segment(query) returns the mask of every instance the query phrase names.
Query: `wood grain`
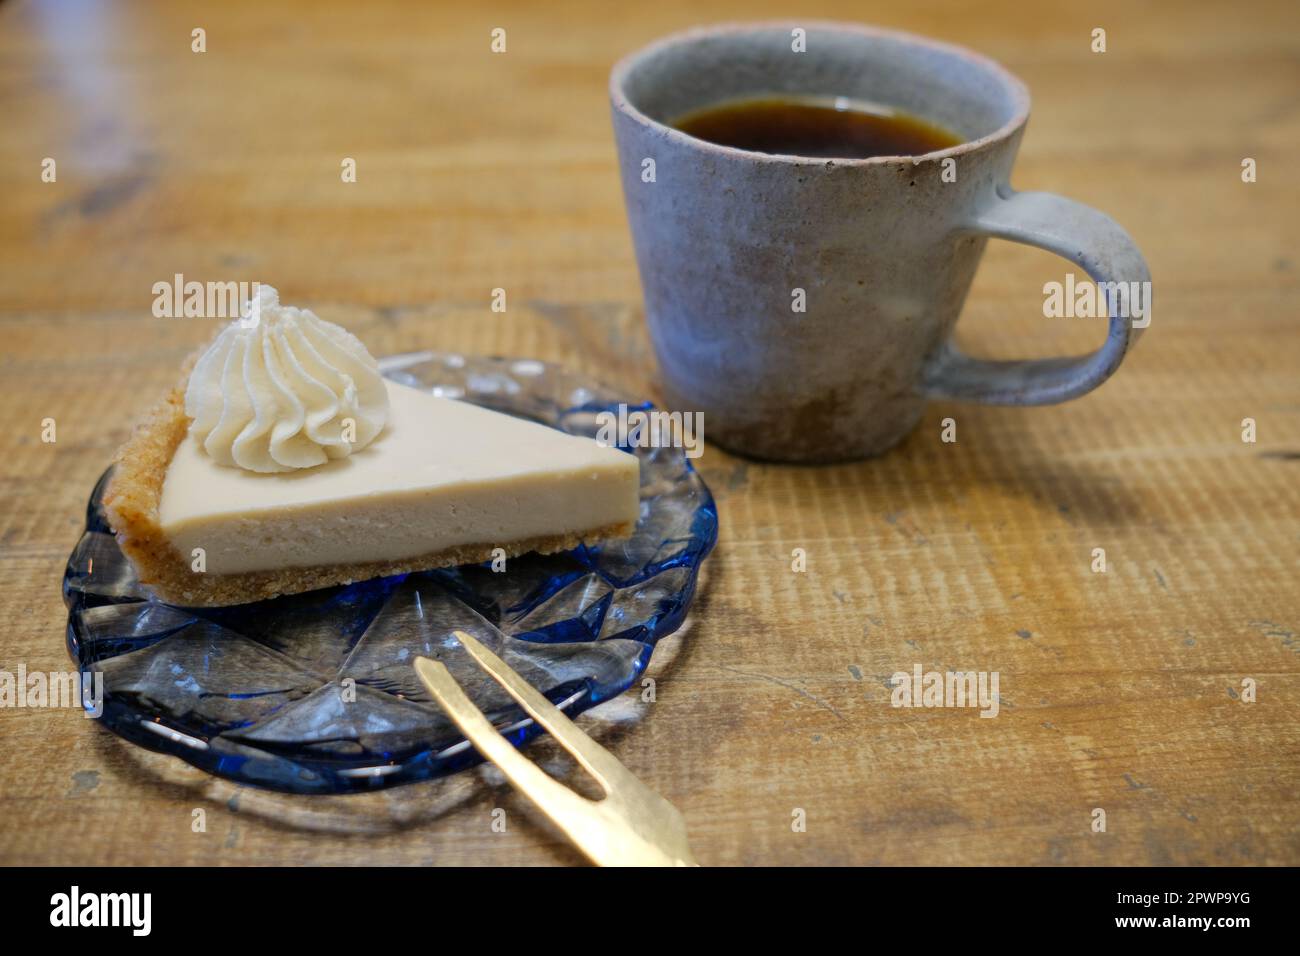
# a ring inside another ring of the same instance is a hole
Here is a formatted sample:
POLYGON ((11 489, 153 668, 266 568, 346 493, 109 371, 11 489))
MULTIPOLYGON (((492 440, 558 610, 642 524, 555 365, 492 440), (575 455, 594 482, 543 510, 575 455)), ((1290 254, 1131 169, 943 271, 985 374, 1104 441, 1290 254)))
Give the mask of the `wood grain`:
MULTIPOLYGON (((904 447, 878 461, 832 468, 763 467, 709 448, 700 467, 718 497, 723 532, 693 616, 655 655, 656 702, 626 696, 581 719, 636 773, 682 808, 703 864, 1295 864, 1300 862, 1300 333, 1296 327, 1300 125, 1300 17, 1294 3, 968 4, 956 0, 879 7, 884 23, 962 43, 1000 59, 1029 83, 1036 104, 1014 185, 1062 192, 1114 214, 1145 249, 1158 289, 1153 323, 1129 364, 1097 394, 1050 410, 936 405, 904 447), (999 671, 1002 708, 993 720, 967 710, 891 708, 888 678, 913 668, 999 671), (1258 160, 1258 183, 1240 181, 1242 158, 1258 160), (1107 29, 1108 53, 1089 52, 1095 26, 1107 29), (957 420, 958 442, 940 442, 942 418, 957 420), (1090 832, 1095 807, 1107 810, 1107 833, 1090 832), (1106 548, 1108 572, 1089 570, 1096 547, 1106 548), (1258 442, 1240 440, 1245 417, 1257 420, 1258 442), (1258 683, 1256 703, 1240 700, 1244 677, 1258 683), (807 551, 807 572, 791 571, 792 549, 807 551), (794 810, 806 810, 807 832, 791 829, 794 810)), ((151 284, 172 277, 261 280, 355 330, 378 353, 422 347, 555 358, 646 394, 654 388, 604 97, 611 62, 655 36, 699 22, 800 14, 798 4, 664 1, 612 13, 607 4, 0 4, 0 513, 0 670, 66 668, 59 580, 91 486, 117 445, 210 325, 150 317, 151 284), (493 26, 509 31, 505 56, 487 50, 493 26), (507 314, 488 311, 494 287, 508 289, 507 314), (340 183, 342 158, 358 160, 358 183, 340 183), (208 53, 189 51, 193 27, 207 29, 208 53), (58 182, 41 183, 42 158, 57 159, 58 182), (58 421, 57 443, 40 441, 45 417, 58 421)), ((577 863, 578 859, 489 769, 384 794, 303 799, 238 788, 122 742, 72 711, 0 709, 0 863, 111 864, 577 863), (492 808, 508 809, 508 831, 491 831, 492 808), (207 832, 191 832, 193 810, 206 811, 207 832)), ((1064 272, 1046 253, 991 246, 962 319, 961 338, 974 352, 1006 356, 1084 350, 1102 338, 1095 322, 1041 318, 1042 284, 1064 272)), ((859 3, 817 4, 819 16, 862 17, 859 3)), ((572 768, 544 743, 533 752, 562 776, 572 768)))

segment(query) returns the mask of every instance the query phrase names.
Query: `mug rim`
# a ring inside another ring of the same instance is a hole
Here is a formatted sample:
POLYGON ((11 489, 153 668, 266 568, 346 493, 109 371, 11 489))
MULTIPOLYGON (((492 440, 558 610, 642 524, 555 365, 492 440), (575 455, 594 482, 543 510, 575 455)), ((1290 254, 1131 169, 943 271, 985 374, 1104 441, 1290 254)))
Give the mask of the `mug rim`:
POLYGON ((696 27, 666 35, 622 57, 610 70, 609 91, 612 107, 640 124, 653 128, 672 141, 730 158, 754 161, 772 161, 800 165, 856 167, 905 163, 913 164, 968 154, 1009 138, 1027 123, 1030 110, 1030 95, 1025 83, 996 60, 963 46, 904 31, 851 22, 815 19, 798 21, 780 20, 731 21, 696 27), (689 134, 647 115, 630 102, 624 90, 627 77, 644 59, 662 50, 712 36, 745 32, 766 28, 820 28, 853 33, 869 37, 884 37, 960 57, 975 63, 997 77, 1011 95, 1015 109, 1010 119, 995 130, 979 138, 922 154, 866 157, 810 157, 797 154, 769 153, 719 144, 689 134))

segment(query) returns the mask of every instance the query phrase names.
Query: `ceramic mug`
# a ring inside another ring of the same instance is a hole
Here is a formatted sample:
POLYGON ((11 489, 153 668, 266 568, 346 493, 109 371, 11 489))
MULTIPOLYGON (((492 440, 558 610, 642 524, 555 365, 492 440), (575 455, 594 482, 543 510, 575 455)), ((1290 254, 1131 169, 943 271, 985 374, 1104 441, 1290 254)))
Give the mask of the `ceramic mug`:
POLYGON ((963 355, 949 340, 988 236, 1055 251, 1103 283, 1149 283, 1148 267, 1127 233, 1109 217, 1077 202, 1047 193, 1016 193, 1007 184, 1029 113, 1027 88, 999 64, 963 48, 907 34, 845 23, 737 23, 698 29, 666 38, 618 62, 611 75, 610 92, 621 174, 663 395, 670 408, 702 412, 710 441, 753 457, 789 461, 851 460, 877 454, 899 442, 918 422, 930 397, 1022 406, 1063 402, 1096 388, 1114 372, 1141 331, 1112 304, 1107 340, 1090 356, 997 362, 963 355), (947 127, 965 140, 958 146, 918 156, 835 160, 758 153, 705 142, 670 127, 669 122, 696 109, 734 99, 773 94, 841 96, 892 106, 947 127), (804 312, 794 312, 795 290, 804 290, 804 312))

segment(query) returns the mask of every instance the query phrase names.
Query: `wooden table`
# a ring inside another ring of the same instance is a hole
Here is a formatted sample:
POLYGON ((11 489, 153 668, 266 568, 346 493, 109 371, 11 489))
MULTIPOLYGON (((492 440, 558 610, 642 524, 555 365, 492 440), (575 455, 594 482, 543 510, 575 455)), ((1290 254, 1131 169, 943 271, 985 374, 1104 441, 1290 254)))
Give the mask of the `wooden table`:
MULTIPOLYGON (((1015 178, 1017 188, 1059 191, 1113 213, 1143 246, 1158 287, 1153 323, 1127 366, 1097 394, 1058 408, 1020 410, 937 404, 905 445, 881 460, 826 469, 760 466, 709 448, 700 466, 718 499, 723 530, 692 617, 655 655, 656 702, 622 698, 581 719, 634 771, 682 808, 704 864, 1271 864, 1300 862, 1300 334, 1297 330, 1300 19, 1294 2, 1031 4, 952 1, 877 7, 887 24, 960 42, 1003 61, 1028 82, 1037 104, 1015 178), (1002 704, 994 720, 967 709, 893 709, 889 675, 922 669, 998 671, 1002 704), (939 441, 943 417, 957 420, 958 442, 939 441), (1090 52, 1093 27, 1107 30, 1107 53, 1090 52), (1257 160, 1258 182, 1241 181, 1242 158, 1257 160), (1092 572, 1093 548, 1105 548, 1108 571, 1092 572), (1257 442, 1242 442, 1242 419, 1255 419, 1257 442), (807 571, 791 571, 793 549, 806 549, 807 571)), ((178 273, 201 280, 259 279, 358 333, 379 354, 421 346, 551 358, 652 393, 654 367, 641 330, 638 281, 616 176, 604 85, 612 61, 655 36, 700 22, 787 14, 790 3, 661 1, 612 16, 604 4, 44 4, 0 4, 0 419, 0 669, 65 670, 60 578, 92 481, 210 323, 152 318, 152 284, 178 273), (489 31, 507 28, 507 54, 489 52, 489 31), (491 289, 508 290, 508 313, 489 311, 491 289), (343 158, 357 160, 357 183, 340 182, 343 158), (41 182, 43 158, 57 160, 57 182, 41 182), (193 28, 206 29, 206 53, 191 52, 193 28), (57 442, 41 442, 44 418, 56 419, 57 442)), ((125 743, 70 710, 0 709, 0 862, 99 864, 572 863, 578 858, 491 770, 363 796, 306 799, 239 788, 125 743), (495 807, 507 809, 506 833, 490 828, 495 807)), ((1042 318, 1042 283, 1063 278, 1064 264, 1043 253, 997 243, 987 253, 960 330, 970 349, 996 355, 1082 351, 1101 340, 1096 322, 1042 318)), ((860 3, 830 3, 843 19, 862 15, 860 3)), ((563 775, 569 768, 543 745, 536 752, 563 775)))

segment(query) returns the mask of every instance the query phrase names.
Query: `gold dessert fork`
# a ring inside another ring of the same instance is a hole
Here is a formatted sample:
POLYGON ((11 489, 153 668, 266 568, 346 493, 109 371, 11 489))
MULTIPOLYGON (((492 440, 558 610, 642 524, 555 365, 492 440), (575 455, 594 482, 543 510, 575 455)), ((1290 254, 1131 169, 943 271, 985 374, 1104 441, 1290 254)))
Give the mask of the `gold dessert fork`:
POLYGON ((519 705, 590 773, 605 793, 603 800, 588 800, 549 776, 511 745, 470 700, 442 662, 419 656, 413 666, 424 685, 480 754, 495 764, 582 852, 598 865, 698 866, 689 849, 684 818, 673 805, 643 784, 609 752, 585 734, 576 724, 500 659, 469 634, 455 630, 454 635, 474 659, 519 705))

